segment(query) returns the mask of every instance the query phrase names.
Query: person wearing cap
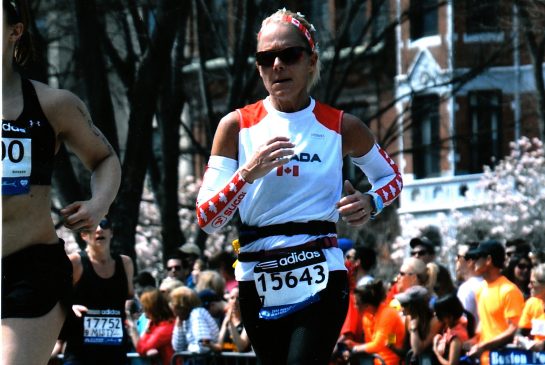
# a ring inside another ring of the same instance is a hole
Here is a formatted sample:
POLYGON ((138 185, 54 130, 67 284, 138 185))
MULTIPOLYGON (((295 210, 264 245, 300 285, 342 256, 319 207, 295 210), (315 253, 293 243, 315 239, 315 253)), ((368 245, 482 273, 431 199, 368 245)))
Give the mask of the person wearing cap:
MULTIPOLYGON (((416 285, 409 288, 403 292, 395 295, 395 299, 399 302, 403 310, 405 317, 405 328, 408 333, 409 343, 411 354, 411 362, 423 356, 429 356, 436 361, 432 348, 434 337, 440 332, 442 325, 440 321, 435 317, 430 305, 430 292, 424 286, 416 285)), ((397 353, 404 354, 404 349, 400 349, 392 345, 390 348, 397 353)))
POLYGON ((202 303, 202 305, 210 314, 215 321, 220 326, 225 316, 226 308, 226 303, 223 296, 218 295, 214 290, 210 289, 205 289, 200 291, 196 291, 202 303))
POLYGON ((516 285, 501 274, 505 261, 505 250, 503 245, 495 240, 488 240, 479 243, 477 248, 468 252, 466 258, 475 260, 475 274, 482 276, 484 280, 482 287, 476 292, 477 307, 480 323, 475 337, 468 342, 471 346, 468 355, 474 357, 480 357, 481 364, 488 365, 489 361, 488 351, 501 348, 512 342, 514 336, 517 330, 519 321, 524 305, 523 295, 516 285))
POLYGON ((193 277, 191 274, 194 264, 197 259, 201 258, 202 252, 200 248, 196 244, 192 243, 185 243, 179 248, 183 269, 184 283, 190 288, 195 288, 196 282, 193 281, 193 277))
POLYGON ((481 287, 483 279, 475 273, 475 261, 468 258, 466 260, 466 255, 471 248, 476 248, 478 244, 470 242, 468 243, 459 245, 456 258, 456 275, 460 283, 457 291, 457 295, 465 310, 472 314, 475 321, 475 325, 477 326, 479 322, 476 298, 476 291, 481 287))
POLYGON ((411 249, 410 254, 413 257, 419 258, 427 264, 435 260, 435 246, 431 240, 425 236, 415 237, 410 240, 409 245, 411 249))

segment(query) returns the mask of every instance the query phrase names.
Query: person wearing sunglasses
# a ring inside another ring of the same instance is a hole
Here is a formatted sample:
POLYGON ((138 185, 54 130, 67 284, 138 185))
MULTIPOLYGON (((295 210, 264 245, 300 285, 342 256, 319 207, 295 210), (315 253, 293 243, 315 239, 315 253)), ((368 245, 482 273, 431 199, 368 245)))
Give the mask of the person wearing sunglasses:
POLYGON ((72 283, 72 267, 64 249, 64 243, 57 235, 51 214, 52 174, 55 156, 64 142, 92 173, 90 199, 69 204, 60 210, 64 225, 69 229, 94 231, 117 194, 121 173, 118 157, 102 133, 95 127, 84 103, 71 92, 52 88, 45 84, 24 77, 19 71, 24 69, 25 61, 31 57, 32 44, 28 26, 28 4, 24 1, 11 1, 3 0, 2 133, 2 327, 2 357, 5 364, 45 364, 48 360, 70 305, 69 300, 72 283))
POLYGON ((108 218, 103 218, 94 232, 80 232, 81 237, 86 243, 86 249, 69 255, 73 268, 74 276, 73 313, 69 315, 62 332, 61 337, 66 343, 64 354, 64 363, 68 365, 105 364, 127 364, 126 354, 128 346, 125 322, 127 318, 125 308, 130 308, 134 294, 133 283, 134 267, 130 257, 123 255, 115 255, 111 253, 111 242, 113 235, 111 224, 108 218))
POLYGON ((518 324, 519 328, 514 343, 520 346, 533 351, 545 351, 545 345, 545 264, 540 264, 532 269, 529 283, 529 287, 531 291, 531 297, 527 299, 518 324))
POLYGON ((530 297, 530 288, 529 288, 531 269, 532 271, 532 261, 528 254, 518 253, 509 258, 507 267, 504 270, 503 274, 521 290, 524 296, 525 300, 530 297))
POLYGON ((480 357, 480 364, 486 365, 490 363, 489 351, 501 348, 511 342, 517 330, 520 316, 524 306, 523 294, 517 286, 506 278, 502 273, 503 266, 505 262, 505 249, 502 243, 495 240, 480 241, 476 249, 470 250, 466 255, 466 259, 471 259, 475 261, 475 273, 483 277, 483 283, 476 293, 477 307, 480 322, 476 336, 469 340, 464 346, 471 346, 467 355, 474 358, 480 357))
POLYGON ((166 270, 165 277, 169 277, 177 279, 181 281, 185 284, 187 277, 187 271, 181 258, 179 254, 175 254, 168 257, 165 268, 166 270))
POLYGON ((265 19, 257 36, 256 66, 268 96, 264 99, 230 113, 221 120, 216 131, 210 157, 197 200, 197 216, 200 227, 210 234, 227 224, 238 209, 242 221, 238 242, 240 246, 235 274, 239 284, 242 318, 255 351, 263 364, 300 363, 327 364, 346 314, 348 300, 347 277, 342 251, 337 244, 335 223, 341 218, 351 226, 360 226, 379 213, 398 196, 402 188, 402 177, 395 163, 377 143, 370 129, 359 118, 319 102, 310 96, 311 89, 319 81, 321 64, 316 29, 302 14, 281 9, 265 19), (348 158, 367 175, 372 187, 369 191, 359 192, 348 180, 344 182, 344 198, 342 168, 344 156, 348 158))

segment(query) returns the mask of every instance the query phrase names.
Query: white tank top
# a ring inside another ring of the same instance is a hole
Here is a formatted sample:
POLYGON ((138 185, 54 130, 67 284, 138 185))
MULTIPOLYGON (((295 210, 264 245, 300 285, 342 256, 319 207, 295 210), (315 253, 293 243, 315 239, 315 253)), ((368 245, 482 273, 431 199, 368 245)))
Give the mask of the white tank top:
MULTIPOLYGON (((292 113, 286 113, 275 110, 268 98, 238 110, 240 120, 238 166, 243 165, 255 152, 258 148, 272 138, 279 136, 289 137, 294 146, 295 155, 288 163, 274 170, 247 187, 247 195, 238 206, 242 222, 252 226, 261 226, 291 222, 305 222, 315 220, 337 222, 339 215, 334 205, 340 200, 342 191, 342 147, 341 124, 343 112, 318 102, 311 98, 309 106, 302 110, 292 113)), ((242 252, 277 249, 302 244, 321 236, 296 235, 294 236, 277 236, 262 238, 242 248, 242 252)), ((342 252, 338 247, 324 250, 330 270, 346 270, 342 252)), ((255 263, 245 262, 238 264, 235 271, 238 280, 252 280, 255 263)))

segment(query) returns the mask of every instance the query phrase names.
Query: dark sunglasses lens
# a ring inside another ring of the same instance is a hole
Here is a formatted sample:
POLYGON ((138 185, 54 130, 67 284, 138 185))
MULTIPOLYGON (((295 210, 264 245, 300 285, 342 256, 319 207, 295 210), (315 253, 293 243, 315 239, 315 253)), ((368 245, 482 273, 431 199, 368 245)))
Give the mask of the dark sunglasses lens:
POLYGON ((111 225, 108 219, 103 219, 99 222, 99 226, 103 229, 108 229, 112 226, 111 225))
POLYGON ((280 52, 279 57, 284 63, 290 65, 296 63, 301 57, 304 50, 303 48, 299 47, 292 47, 284 50, 280 52))
POLYGON ((257 52, 256 55, 256 61, 258 65, 265 67, 269 67, 273 65, 276 57, 276 53, 274 52, 270 52, 264 51, 266 52, 257 52))
POLYGON ((260 66, 267 67, 271 67, 277 57, 284 63, 290 66, 300 60, 302 53, 306 50, 302 47, 291 47, 278 51, 272 51, 256 52, 256 61, 260 66))

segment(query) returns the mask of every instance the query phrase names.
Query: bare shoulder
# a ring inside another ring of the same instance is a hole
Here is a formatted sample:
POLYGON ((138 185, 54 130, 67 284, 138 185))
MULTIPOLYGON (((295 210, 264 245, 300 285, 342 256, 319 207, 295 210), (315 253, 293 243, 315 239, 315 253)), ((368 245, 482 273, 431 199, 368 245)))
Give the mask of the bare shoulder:
POLYGON ((218 126, 218 130, 224 130, 231 133, 238 133, 240 129, 240 116, 238 112, 236 111, 232 111, 221 119, 218 126))
POLYGON ((72 263, 82 264, 81 263, 81 256, 76 252, 77 253, 72 253, 68 255, 69 258, 72 263))
POLYGON ((87 110, 85 105, 82 100, 71 91, 63 89, 58 89, 32 79, 32 84, 34 85, 40 104, 46 116, 56 129, 60 129, 62 131, 64 121, 71 120, 71 116, 78 113, 87 114, 87 110))
POLYGON ((223 156, 235 159, 237 158, 238 150, 238 136, 240 129, 240 118, 238 112, 234 111, 228 114, 221 119, 218 125, 214 139, 211 154, 223 156))
POLYGON ((129 256, 125 255, 120 255, 123 263, 125 267, 133 267, 133 261, 129 256))
POLYGON ((372 148, 375 143, 375 138, 372 132, 362 120, 352 114, 344 113, 342 118, 341 129, 343 149, 343 156, 349 155, 354 157, 358 157, 364 155, 372 148))
POLYGON ((77 283, 80 279, 82 275, 83 271, 83 267, 79 253, 73 253, 68 255, 69 258, 72 264, 73 272, 73 284, 77 283))
POLYGON ((46 113, 55 113, 57 108, 67 108, 83 104, 80 98, 70 91, 69 90, 54 88, 48 85, 38 81, 32 80, 32 83, 36 91, 39 100, 42 107, 46 113))

